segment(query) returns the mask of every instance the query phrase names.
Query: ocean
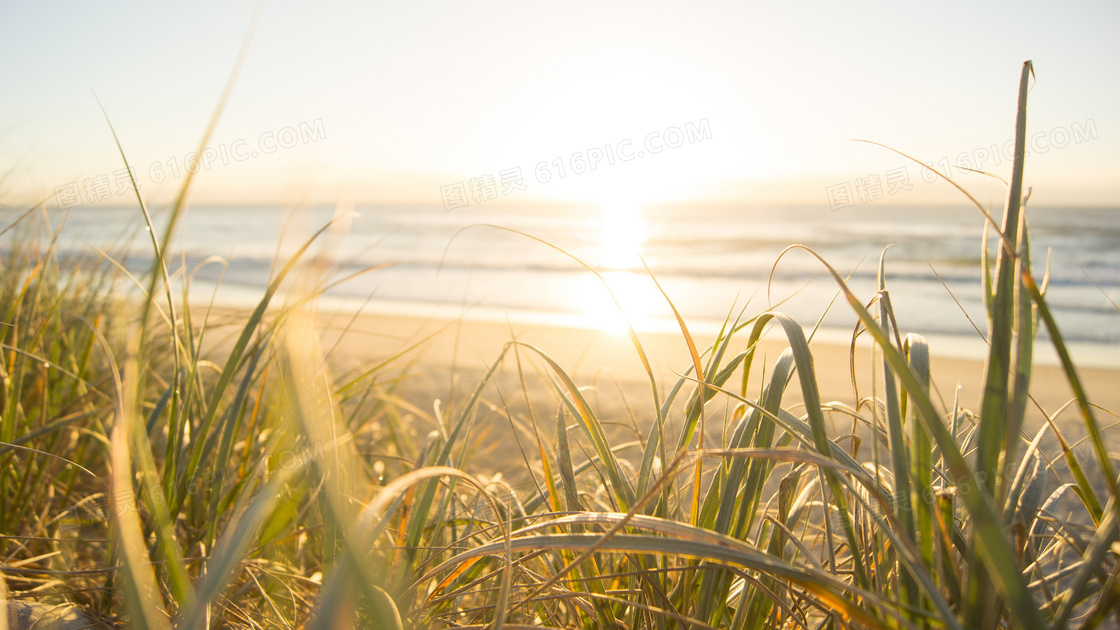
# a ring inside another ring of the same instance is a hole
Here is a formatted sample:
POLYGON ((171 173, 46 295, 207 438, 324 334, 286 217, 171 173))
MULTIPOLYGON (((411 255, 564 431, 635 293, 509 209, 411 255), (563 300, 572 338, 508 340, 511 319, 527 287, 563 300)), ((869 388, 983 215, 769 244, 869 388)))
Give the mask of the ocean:
MULTIPOLYGON (((837 288, 820 261, 801 249, 781 253, 791 244, 805 245, 834 267, 865 301, 874 297, 879 260, 886 247, 886 283, 901 331, 927 335, 936 354, 982 357, 986 330, 981 284, 981 237, 985 221, 978 211, 965 207, 856 207, 834 212, 820 207, 689 204, 644 207, 543 204, 514 206, 474 206, 448 212, 439 206, 375 205, 306 208, 193 206, 184 215, 170 250, 173 269, 185 264, 192 281, 191 301, 237 306, 255 304, 278 265, 316 230, 334 219, 334 225, 311 249, 335 280, 381 264, 385 266, 330 288, 321 307, 424 317, 457 317, 625 330, 602 282, 576 259, 601 273, 638 331, 677 330, 671 309, 643 267, 643 259, 693 330, 710 334, 728 318, 751 317, 772 308, 786 312, 811 329, 823 318, 820 335, 837 341, 850 338, 856 319, 842 298, 830 307, 837 288)), ((1083 364, 1120 369, 1120 209, 1036 208, 1028 208, 1035 273, 1040 279, 1049 259, 1048 302, 1077 359, 1083 364)), ((60 254, 81 256, 100 250, 113 253, 133 273, 144 273, 152 262, 151 248, 139 208, 78 208, 47 214, 53 226, 63 225, 60 254)), ((167 211, 153 210, 157 233, 162 233, 167 211)), ((4 227, 19 214, 9 210, 0 214, 4 227)), ((1040 361, 1053 361, 1040 342, 1040 361)))

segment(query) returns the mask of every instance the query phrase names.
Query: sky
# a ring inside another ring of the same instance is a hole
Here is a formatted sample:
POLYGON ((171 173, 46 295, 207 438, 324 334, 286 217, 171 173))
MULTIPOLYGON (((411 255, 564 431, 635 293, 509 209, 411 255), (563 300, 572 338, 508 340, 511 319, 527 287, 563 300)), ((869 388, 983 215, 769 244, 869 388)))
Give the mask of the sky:
POLYGON ((574 201, 591 203, 688 201, 819 204, 935 204, 960 201, 959 195, 905 157, 855 139, 875 140, 947 171, 986 202, 1003 203, 1000 182, 962 169, 970 166, 1007 178, 1021 63, 1033 59, 1037 77, 1030 92, 1027 184, 1034 187, 1033 204, 1120 206, 1120 4, 1113 2, 999 2, 979 3, 809 2, 313 3, 278 0, 173 3, 5 2, 0 9, 0 205, 127 205, 133 201, 108 122, 114 126, 146 201, 158 205, 174 198, 188 168, 198 169, 190 196, 195 203, 267 204, 392 202, 438 204, 574 201), (205 151, 200 144, 250 30, 246 59, 205 151))

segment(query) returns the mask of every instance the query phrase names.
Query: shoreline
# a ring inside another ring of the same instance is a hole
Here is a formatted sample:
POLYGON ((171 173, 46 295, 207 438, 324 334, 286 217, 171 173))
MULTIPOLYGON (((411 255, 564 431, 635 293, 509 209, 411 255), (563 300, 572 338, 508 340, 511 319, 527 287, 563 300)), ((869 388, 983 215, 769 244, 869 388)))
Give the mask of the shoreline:
MULTIPOLYGON (((448 322, 460 321, 474 325, 505 325, 508 320, 516 329, 551 329, 626 338, 625 334, 616 335, 598 328, 590 315, 500 307, 393 300, 378 301, 375 307, 367 300, 350 297, 321 296, 317 301, 317 314, 322 318, 349 317, 364 307, 359 317, 392 320, 439 321, 448 322)), ((987 353, 985 342, 977 333, 968 336, 946 333, 921 333, 929 344, 931 356, 950 360, 984 363, 987 353)), ((1077 368, 1120 372, 1120 345, 1067 340, 1066 345, 1077 368)), ((664 318, 646 319, 633 323, 637 332, 642 338, 682 337, 677 322, 664 318)), ((260 297, 259 291, 244 290, 224 296, 214 308, 218 311, 252 311, 260 297)), ((1058 367, 1060 363, 1050 339, 1035 337, 1033 364, 1037 367, 1058 367)), ((851 339, 851 328, 820 327, 814 338, 821 345, 847 346, 851 339)), ((714 339, 724 322, 686 317, 686 322, 700 349, 699 338, 714 339)), ((856 344, 865 348, 870 347, 870 340, 864 334, 856 344)), ((808 335, 813 322, 800 322, 808 335)), ((274 304, 282 303, 284 296, 283 291, 274 298, 274 304)), ((203 302, 197 301, 193 308, 204 307, 203 302)), ((1039 322, 1040 331, 1044 331, 1044 324, 1039 322)))

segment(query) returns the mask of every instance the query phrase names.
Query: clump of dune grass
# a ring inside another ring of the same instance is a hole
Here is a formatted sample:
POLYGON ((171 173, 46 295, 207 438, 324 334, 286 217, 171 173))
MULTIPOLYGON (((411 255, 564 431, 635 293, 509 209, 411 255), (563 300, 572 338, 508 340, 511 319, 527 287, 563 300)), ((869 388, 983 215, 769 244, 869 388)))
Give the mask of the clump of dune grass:
MULTIPOLYGON (((151 235, 152 267, 141 277, 131 275, 112 253, 91 252, 90 256, 61 255, 55 248, 66 216, 35 207, 0 227, 6 239, 0 270, 0 574, 7 584, 4 598, 34 599, 55 604, 77 603, 107 625, 118 623, 131 627, 253 627, 258 619, 294 626, 309 617, 326 564, 336 556, 338 522, 325 499, 322 477, 307 474, 362 423, 381 422, 395 435, 407 435, 392 391, 398 380, 386 370, 367 369, 339 386, 321 363, 318 347, 309 352, 318 370, 291 359, 311 336, 294 339, 318 295, 348 278, 338 278, 312 255, 329 225, 309 237, 289 260, 278 262, 256 309, 234 317, 189 302, 191 270, 167 253, 175 228, 185 211, 190 173, 170 210, 165 232, 157 235, 149 210, 138 194, 137 218, 151 235), (320 424, 300 421, 301 397, 321 382, 329 383, 338 431, 326 434, 313 431, 320 424), (281 298, 281 286, 294 288, 281 298)), ((399 444, 388 440, 378 451, 392 458, 399 444)))
MULTIPOLYGON (((864 335, 873 338, 878 377, 873 395, 850 403, 821 401, 809 341, 801 324, 776 311, 729 319, 711 347, 698 349, 683 318, 677 318, 692 361, 667 391, 656 381, 638 335, 631 329, 632 342, 649 375, 649 425, 637 440, 615 441, 582 387, 542 349, 511 341, 463 402, 432 413, 435 430, 414 440, 404 419, 412 408, 392 395, 392 365, 378 364, 335 378, 320 345, 313 306, 317 295, 339 280, 313 258, 316 235, 276 270, 257 307, 239 320, 222 356, 207 355, 211 311, 186 308, 190 271, 175 268, 165 253, 191 181, 187 178, 165 235, 153 237, 154 265, 142 284, 140 307, 115 316, 108 290, 121 279, 110 266, 63 268, 45 247, 12 247, 4 264, 0 484, 8 596, 70 599, 104 619, 135 627, 464 627, 1005 628, 1092 627, 1118 620, 1117 479, 1104 436, 1032 268, 1023 189, 1026 95, 1032 69, 1027 61, 1021 74, 1014 163, 1003 218, 989 217, 981 247, 995 249, 995 264, 984 269, 989 349, 980 403, 975 412, 935 399, 927 340, 895 325, 882 259, 878 294, 857 297, 833 268, 820 260, 864 335), (1078 456, 1052 421, 1025 436, 1035 335, 1040 325, 1050 332, 1091 449, 1078 456), (521 484, 474 473, 470 459, 481 415, 503 414, 528 439, 521 484), (762 336, 781 336, 789 347, 768 366, 757 355, 762 336), (495 374, 502 365, 514 365, 521 392, 495 390, 495 374), (75 273, 96 280, 83 291, 59 291, 75 273), (1052 459, 1064 460, 1073 478, 1057 483, 1052 459), (81 520, 89 504, 100 504, 105 517, 81 520), (1056 453, 1040 451, 1047 435, 1059 444, 1056 453), (534 372, 547 397, 528 385, 534 372)), ((816 255, 795 246, 784 255, 816 255)))
MULTIPOLYGON (((171 231, 153 242, 154 266, 144 278, 131 276, 113 254, 61 255, 55 247, 65 216, 34 207, 1 227, 6 238, 0 265, 0 550, 7 598, 78 604, 105 623, 141 627, 251 626, 261 617, 294 625, 309 616, 334 541, 325 524, 322 478, 308 474, 354 429, 388 459, 411 446, 379 435, 408 436, 395 390, 400 375, 368 368, 339 382, 323 367, 318 349, 310 351, 316 366, 290 359, 309 334, 294 340, 315 297, 340 281, 309 254, 330 226, 309 237, 293 258, 278 265, 256 309, 235 316, 188 303, 192 271, 164 256, 171 231), (328 384, 340 427, 333 436, 311 431, 319 424, 300 422, 300 398, 320 382, 328 384), (302 287, 278 298, 282 286, 302 287), (370 437, 373 422, 385 427, 370 437)), ((137 215, 153 228, 146 206, 137 215)))
POLYGON ((93 463, 98 446, 96 434, 105 434, 99 423, 113 403, 110 374, 95 348, 112 317, 108 296, 111 274, 84 260, 65 270, 59 268, 53 241, 43 242, 53 229, 43 226, 45 217, 32 210, 12 219, 2 228, 6 244, 0 255, 0 490, 0 572, 12 590, 40 590, 60 581, 50 574, 65 574, 69 561, 81 562, 87 550, 73 552, 67 545, 86 509, 97 509, 87 500, 87 484, 106 469, 93 463), (27 570, 26 560, 39 558, 49 571, 42 573, 27 570))

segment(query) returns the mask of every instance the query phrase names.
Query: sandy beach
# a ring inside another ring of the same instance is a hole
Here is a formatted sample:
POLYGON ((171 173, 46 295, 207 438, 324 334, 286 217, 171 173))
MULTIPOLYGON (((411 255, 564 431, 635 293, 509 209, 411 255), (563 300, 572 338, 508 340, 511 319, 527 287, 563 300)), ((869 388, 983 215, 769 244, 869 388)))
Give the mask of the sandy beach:
MULTIPOLYGON (((404 352, 398 362, 416 361, 419 366, 468 372, 485 369, 514 338, 547 354, 570 374, 577 383, 586 385, 609 375, 626 385, 641 385, 647 390, 648 379, 630 337, 588 329, 461 320, 438 320, 386 315, 364 314, 357 316, 320 314, 318 318, 326 349, 345 366, 378 362, 404 352), (345 327, 344 341, 331 348, 345 327)), ((960 386, 959 402, 963 408, 975 408, 984 372, 983 362, 939 355, 932 346, 933 383, 946 404, 951 404, 953 388, 960 386)), ((812 341, 811 346, 822 400, 853 401, 849 346, 832 342, 812 341)), ((682 334, 648 332, 637 334, 659 383, 671 383, 692 363, 682 334)), ((1062 369, 1052 365, 1035 365, 1030 389, 1038 406, 1052 414, 1073 397, 1062 369)), ((1120 369, 1077 368, 1091 401, 1108 410, 1120 409, 1120 369)), ((772 363, 786 346, 779 331, 773 330, 764 337, 752 373, 752 380, 761 375, 760 359, 772 363)), ((863 343, 857 346, 856 367, 861 396, 870 395, 870 349, 863 343)), ((738 332, 730 348, 737 352, 745 349, 748 330, 738 332)), ((701 352, 713 342, 714 337, 697 335, 694 341, 701 352)))
MULTIPOLYGON (((489 321, 421 319, 401 316, 320 314, 317 319, 325 352, 329 353, 337 374, 364 369, 392 359, 385 373, 409 372, 399 393, 418 409, 430 413, 435 399, 440 399, 444 412, 465 398, 512 338, 546 353, 573 378, 604 422, 636 423, 643 432, 654 415, 648 378, 629 338, 593 330, 489 321)), ((1032 435, 1041 425, 1045 414, 1052 416, 1068 442, 1075 443, 1085 435, 1076 407, 1068 404, 1073 395, 1063 371, 1053 365, 1036 365, 1031 382, 1031 395, 1025 432, 1032 435)), ((938 355, 936 346, 931 357, 935 405, 946 413, 954 406, 954 390, 959 387, 959 408, 977 410, 984 371, 983 362, 938 355)), ((811 347, 822 401, 854 405, 856 398, 851 375, 849 346, 813 340, 811 347)), ((638 333, 663 396, 691 363, 686 343, 680 334, 638 333)), ((1098 405, 1096 420, 1116 444, 1114 411, 1120 408, 1120 370, 1094 368, 1078 370, 1091 402, 1098 405)), ((500 393, 491 390, 486 394, 488 402, 518 410, 522 398, 515 357, 510 353, 499 367, 494 380, 500 393)), ((520 359, 537 413, 547 409, 546 418, 555 418, 555 404, 537 405, 548 396, 543 362, 533 359, 533 352, 521 346, 520 359)), ((751 373, 749 396, 754 399, 771 366, 786 346, 779 330, 771 330, 764 338, 751 373)), ((859 398, 872 396, 872 372, 881 378, 881 362, 873 364, 869 346, 860 344, 855 355, 859 398)), ((783 407, 801 403, 800 387, 794 382, 788 389, 783 407)), ((744 351, 749 331, 743 330, 732 341, 731 352, 744 351)), ((714 338, 698 336, 695 343, 702 353, 714 338)), ((739 371, 727 388, 739 389, 739 371)), ((510 431, 508 424, 493 427, 498 431, 510 431)), ((847 431, 850 424, 836 430, 847 431)))

